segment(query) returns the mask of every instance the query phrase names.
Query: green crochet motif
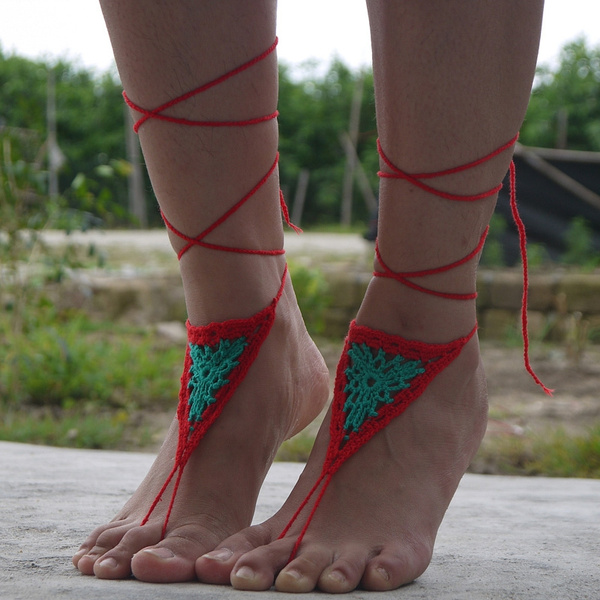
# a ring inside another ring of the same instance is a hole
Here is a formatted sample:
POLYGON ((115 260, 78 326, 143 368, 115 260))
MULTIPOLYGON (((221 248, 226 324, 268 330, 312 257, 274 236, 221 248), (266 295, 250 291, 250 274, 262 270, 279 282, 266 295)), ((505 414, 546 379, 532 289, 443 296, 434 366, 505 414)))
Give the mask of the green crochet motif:
POLYGON ((192 422, 198 422, 202 420, 202 415, 208 407, 216 402, 215 396, 218 391, 229 382, 229 376, 232 371, 239 363, 239 358, 247 344, 245 336, 234 339, 221 339, 216 346, 189 344, 192 363, 189 372, 190 377, 187 387, 191 389, 188 402, 190 406, 188 420, 192 422))
POLYGON ((370 418, 378 417, 378 410, 382 405, 392 403, 396 394, 400 391, 409 387, 412 379, 425 372, 424 362, 417 360, 409 360, 399 355, 388 358, 382 348, 376 351, 366 344, 359 344, 353 343, 348 351, 348 355, 351 360, 350 366, 345 371, 348 383, 343 391, 348 395, 343 409, 347 416, 344 427, 347 432, 358 432, 364 423, 370 418))

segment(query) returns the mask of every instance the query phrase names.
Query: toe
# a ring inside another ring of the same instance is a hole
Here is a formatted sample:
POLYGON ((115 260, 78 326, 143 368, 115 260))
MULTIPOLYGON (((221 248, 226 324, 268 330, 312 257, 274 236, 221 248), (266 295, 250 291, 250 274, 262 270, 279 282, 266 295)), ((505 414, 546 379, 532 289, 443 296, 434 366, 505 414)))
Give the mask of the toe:
POLYGON ((113 522, 106 525, 96 528, 88 537, 73 556, 72 561, 75 567, 85 574, 93 574, 93 565, 99 557, 115 545, 119 541, 126 531, 119 522, 113 522), (120 535, 114 535, 114 530, 121 529, 120 535), (110 538, 114 538, 116 541, 112 542, 110 538))
POLYGON ((299 593, 311 591, 315 589, 320 578, 324 571, 332 564, 333 558, 331 550, 324 547, 313 545, 304 550, 285 567, 279 574, 275 582, 275 585, 278 591, 299 593))
POLYGON ((127 579, 131 574, 130 559, 125 559, 115 556, 111 556, 109 551, 95 562, 93 566, 93 574, 100 579, 127 579))
POLYGON ((220 585, 224 585, 230 582, 231 573, 234 566, 243 553, 243 552, 236 553, 230 548, 226 546, 221 546, 210 552, 203 555, 198 558, 195 564, 195 569, 198 580, 204 583, 220 585))
POLYGON ((321 573, 317 585, 320 590, 330 593, 346 593, 355 589, 360 583, 363 576, 368 559, 373 555, 368 549, 361 547, 349 547, 342 550, 336 560, 321 573))
POLYGON ((149 582, 178 582, 196 580, 195 564, 199 557, 216 547, 222 536, 218 535, 204 527, 200 527, 196 525, 186 525, 169 532, 165 539, 150 547, 146 547, 136 554, 132 562, 132 572, 137 579, 149 582))
POLYGON ((94 564, 109 550, 98 546, 95 546, 88 551, 82 551, 85 553, 79 557, 76 565, 78 570, 85 575, 94 575, 94 564))
MULTIPOLYGON (((120 542, 97 558, 93 566, 93 574, 102 579, 121 579, 129 577, 132 573, 131 566, 133 556, 143 548, 149 545, 157 542, 160 538, 160 527, 149 525, 145 525, 128 530, 122 537, 120 542)), ((80 561, 80 563, 87 557, 83 557, 80 561)))
POLYGON ((226 539, 213 550, 199 557, 196 562, 195 569, 198 580, 204 583, 223 585, 230 584, 232 571, 238 560, 245 554, 257 548, 269 544, 272 538, 272 533, 264 524, 245 529, 226 539))
POLYGON ((86 554, 88 550, 86 548, 82 547, 74 554, 72 558, 72 562, 75 567, 78 567, 78 564, 81 558, 86 554))
POLYGON ((232 571, 230 580, 233 587, 242 590, 252 590, 257 591, 270 589, 274 582, 276 574, 285 566, 289 559, 294 543, 294 539, 282 539, 244 554, 237 562, 232 571))
POLYGON ((138 580, 149 582, 173 582, 188 581, 195 579, 194 566, 194 561, 177 554, 168 545, 159 545, 157 546, 151 546, 143 549, 134 556, 131 563, 132 573, 138 580))
POLYGON ((144 548, 133 557, 131 565, 133 576, 142 581, 157 583, 190 581, 196 579, 194 565, 197 554, 200 550, 195 551, 191 548, 196 545, 192 542, 185 544, 173 544, 174 540, 169 539, 159 545, 144 548))
POLYGON ((386 548, 378 555, 369 561, 365 569, 361 584, 364 589, 375 591, 384 591, 396 589, 413 581, 425 571, 431 559, 432 551, 426 545, 414 546, 398 546, 386 548))

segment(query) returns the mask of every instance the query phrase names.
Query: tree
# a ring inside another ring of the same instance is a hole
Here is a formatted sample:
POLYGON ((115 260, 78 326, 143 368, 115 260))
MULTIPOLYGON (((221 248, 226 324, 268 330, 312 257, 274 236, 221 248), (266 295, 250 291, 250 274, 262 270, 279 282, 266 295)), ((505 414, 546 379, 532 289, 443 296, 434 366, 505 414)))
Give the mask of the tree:
MULTIPOLYGON (((280 67, 280 93, 279 108, 281 164, 280 168, 282 188, 290 198, 301 170, 306 169, 311 171, 303 222, 308 224, 325 223, 337 223, 339 219, 346 154, 340 142, 340 134, 348 130, 352 99, 357 80, 364 76, 364 90, 361 111, 361 127, 358 146, 358 156, 371 176, 374 189, 377 184, 376 174, 378 161, 375 143, 376 136, 374 112, 374 97, 372 72, 363 73, 352 72, 342 61, 335 60, 323 76, 316 75, 316 69, 310 69, 301 79, 294 79, 289 68, 284 65, 280 67)), ((363 204, 355 199, 356 217, 364 221, 367 216, 363 204)))
POLYGON ((555 71, 545 65, 539 68, 526 119, 521 132, 521 141, 527 145, 547 147, 561 147, 578 150, 600 151, 600 47, 589 48, 584 38, 580 38, 568 44, 561 50, 559 67, 555 71))
MULTIPOLYGON (((34 61, 13 55, 5 56, 0 49, 0 127, 35 132, 42 141, 48 138, 46 111, 49 73, 52 72, 55 84, 57 138, 60 149, 66 160, 59 174, 59 190, 73 208, 96 214, 112 225, 128 223, 127 212, 128 203, 125 158, 126 154, 123 109, 120 84, 109 74, 98 77, 89 71, 62 61, 52 64, 42 61, 34 61)), ((45 157, 43 153, 30 159, 39 162, 45 157)))

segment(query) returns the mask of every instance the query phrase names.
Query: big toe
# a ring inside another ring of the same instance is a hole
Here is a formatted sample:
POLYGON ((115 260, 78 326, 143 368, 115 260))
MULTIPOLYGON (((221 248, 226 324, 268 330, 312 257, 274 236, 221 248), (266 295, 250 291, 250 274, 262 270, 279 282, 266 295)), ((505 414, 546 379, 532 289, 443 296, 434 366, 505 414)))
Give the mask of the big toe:
POLYGON ((263 524, 245 529, 226 539, 213 550, 200 556, 196 561, 195 568, 198 580, 204 583, 223 585, 230 584, 233 570, 240 558, 250 552, 269 543, 272 538, 272 530, 263 524))
POLYGON ((144 548, 133 557, 131 565, 133 574, 137 579, 148 582, 174 582, 189 581, 195 579, 194 564, 194 560, 184 555, 177 554, 169 547, 161 545, 144 548))
POLYGON ((158 544, 144 548, 133 557, 132 564, 133 575, 138 579, 148 582, 177 582, 188 581, 196 579, 195 564, 198 558, 216 546, 218 539, 203 529, 184 527, 173 532, 158 544))

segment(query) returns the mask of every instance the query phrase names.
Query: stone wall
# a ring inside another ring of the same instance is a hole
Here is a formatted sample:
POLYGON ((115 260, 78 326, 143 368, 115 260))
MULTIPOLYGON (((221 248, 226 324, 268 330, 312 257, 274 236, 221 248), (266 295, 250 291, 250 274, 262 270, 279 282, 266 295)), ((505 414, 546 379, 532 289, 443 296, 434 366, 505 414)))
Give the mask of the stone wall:
MULTIPOLYGON (((532 338, 559 341, 578 338, 585 336, 600 343, 600 273, 578 273, 556 270, 548 273, 534 273, 530 275, 529 287, 528 310, 529 331, 532 338)), ((482 270, 478 278, 478 315, 482 337, 492 339, 505 337, 520 326, 520 317, 523 281, 521 272, 516 270, 482 270)))
MULTIPOLYGON (((167 274, 148 277, 88 277, 72 282, 56 291, 56 298, 60 305, 79 308, 96 316, 138 324, 185 320, 186 312, 179 275, 167 274)), ((574 273, 558 271, 531 274, 529 292, 529 327, 532 338, 560 341, 570 337, 585 336, 600 344, 600 273, 574 273)), ((481 338, 487 339, 506 339, 519 333, 522 290, 522 275, 520 270, 481 270, 478 279, 478 317, 481 338)), ((337 262, 320 266, 329 285, 330 302, 325 315, 325 335, 332 337, 344 337, 349 322, 355 315, 371 277, 370 270, 362 263, 350 262, 346 263, 337 262)))
MULTIPOLYGON (((530 275, 528 311, 529 330, 532 338, 561 341, 570 336, 590 335, 595 342, 600 342, 600 273, 587 274, 553 271, 546 273, 534 273, 530 275)), ((481 338, 502 339, 519 334, 523 284, 522 273, 518 270, 481 270, 478 277, 478 318, 481 338)), ((343 269, 331 267, 325 271, 331 292, 331 305, 327 312, 327 335, 344 336, 349 320, 355 315, 370 279, 370 273, 363 269, 346 265, 343 269)))

